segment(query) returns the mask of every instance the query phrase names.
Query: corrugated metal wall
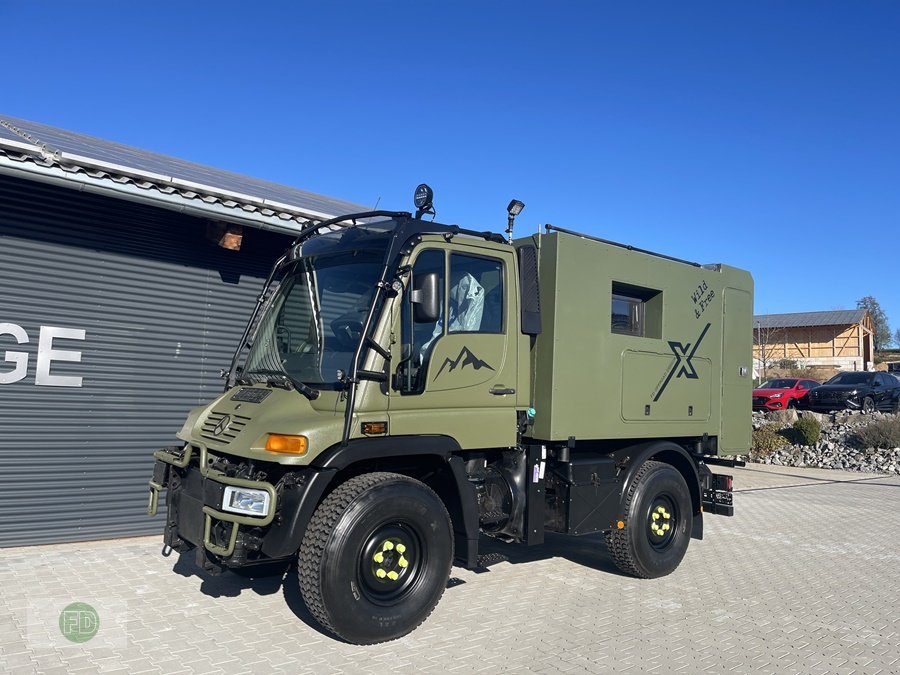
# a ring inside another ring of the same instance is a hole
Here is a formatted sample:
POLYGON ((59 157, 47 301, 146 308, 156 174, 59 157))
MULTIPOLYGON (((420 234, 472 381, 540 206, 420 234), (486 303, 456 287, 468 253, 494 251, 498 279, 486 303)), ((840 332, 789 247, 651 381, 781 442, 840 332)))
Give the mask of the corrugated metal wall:
POLYGON ((226 367, 268 268, 289 240, 283 236, 245 228, 241 252, 226 251, 206 241, 204 222, 172 212, 0 176, 0 546, 72 541, 162 532, 163 518, 149 519, 145 512, 153 449, 175 442, 186 411, 221 392, 220 368, 226 367))

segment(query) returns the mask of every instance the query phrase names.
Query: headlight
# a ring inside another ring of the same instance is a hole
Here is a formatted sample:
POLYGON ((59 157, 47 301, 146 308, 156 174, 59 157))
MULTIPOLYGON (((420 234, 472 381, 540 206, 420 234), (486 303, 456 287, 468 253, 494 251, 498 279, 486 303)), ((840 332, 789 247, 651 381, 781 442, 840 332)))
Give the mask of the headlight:
POLYGON ((771 396, 770 398, 774 399, 778 399, 783 397, 783 393, 776 393, 772 395, 771 396))
POLYGON ((263 516, 268 515, 270 497, 269 493, 263 490, 226 486, 223 495, 222 510, 235 513, 263 516))

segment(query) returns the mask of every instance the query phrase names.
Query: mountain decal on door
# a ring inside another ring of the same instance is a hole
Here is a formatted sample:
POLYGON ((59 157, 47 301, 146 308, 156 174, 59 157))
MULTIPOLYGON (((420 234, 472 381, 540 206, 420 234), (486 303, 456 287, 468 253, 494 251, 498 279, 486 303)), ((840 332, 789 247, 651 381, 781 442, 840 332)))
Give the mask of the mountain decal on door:
POLYGON ((475 371, 486 368, 492 371, 495 369, 484 361, 480 359, 471 352, 468 347, 463 346, 458 356, 454 359, 446 358, 437 373, 434 379, 436 380, 444 371, 451 372, 458 368, 461 370, 470 365, 475 371))

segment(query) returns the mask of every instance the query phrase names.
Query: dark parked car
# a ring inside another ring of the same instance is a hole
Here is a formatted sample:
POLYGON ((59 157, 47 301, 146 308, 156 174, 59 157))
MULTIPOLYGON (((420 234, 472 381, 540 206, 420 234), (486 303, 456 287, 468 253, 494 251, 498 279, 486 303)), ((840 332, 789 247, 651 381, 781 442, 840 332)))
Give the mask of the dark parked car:
POLYGON ((878 410, 900 412, 900 380, 887 373, 879 372, 843 372, 837 374, 823 385, 811 391, 808 399, 809 407, 816 411, 830 411, 843 409, 860 410, 867 412, 878 410))
POLYGON ((820 383, 812 380, 793 378, 777 378, 765 382, 753 390, 752 397, 752 406, 754 410, 777 410, 800 407, 806 407, 809 391, 820 386, 820 383))

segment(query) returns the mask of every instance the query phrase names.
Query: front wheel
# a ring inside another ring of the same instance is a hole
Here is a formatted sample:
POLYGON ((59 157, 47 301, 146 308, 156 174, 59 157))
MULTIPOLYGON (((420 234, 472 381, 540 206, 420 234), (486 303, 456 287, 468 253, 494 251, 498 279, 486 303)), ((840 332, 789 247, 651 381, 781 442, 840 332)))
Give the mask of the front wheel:
POLYGON ((667 575, 676 569, 685 555, 691 534, 693 518, 691 499, 687 484, 680 472, 670 465, 655 461, 646 461, 639 468, 624 493, 620 516, 625 526, 609 533, 606 538, 609 550, 617 567, 624 573, 641 578, 653 578, 667 575))
POLYGON ((317 509, 309 523, 299 554, 299 576, 301 593, 309 610, 324 628, 353 644, 372 644, 398 638, 412 631, 428 617, 441 597, 448 582, 453 555, 453 538, 450 518, 443 503, 429 487, 407 476, 389 473, 369 473, 350 479, 332 492, 317 509))
POLYGON ((874 412, 875 408, 875 404, 873 399, 868 396, 864 398, 862 405, 862 412, 868 414, 874 412))

